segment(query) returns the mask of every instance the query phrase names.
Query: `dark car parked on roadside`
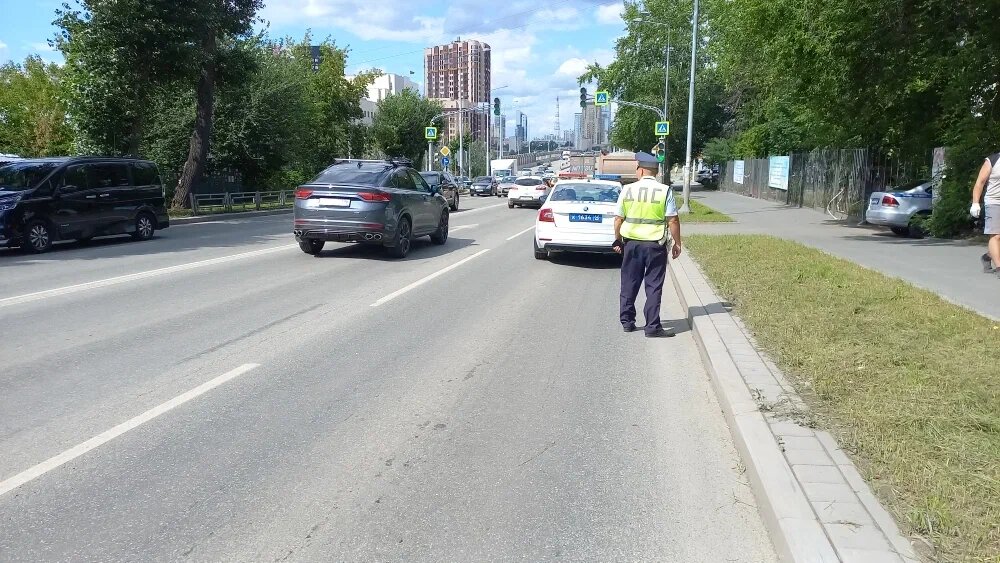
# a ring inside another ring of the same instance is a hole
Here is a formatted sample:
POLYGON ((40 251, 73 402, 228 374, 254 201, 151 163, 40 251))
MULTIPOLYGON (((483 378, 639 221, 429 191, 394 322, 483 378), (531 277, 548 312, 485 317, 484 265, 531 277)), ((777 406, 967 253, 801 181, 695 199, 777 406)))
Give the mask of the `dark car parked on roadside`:
POLYGON ((327 241, 368 243, 384 246, 393 257, 403 258, 409 253, 413 238, 429 234, 435 245, 447 242, 449 225, 449 207, 444 195, 430 186, 408 161, 396 160, 337 160, 310 182, 298 187, 295 193, 293 232, 304 253, 318 255, 327 241))
POLYGON ((448 172, 436 171, 430 171, 428 172, 420 172, 420 174, 425 180, 431 188, 441 192, 447 200, 452 211, 457 211, 459 206, 459 191, 461 187, 459 180, 448 172))
POLYGON ((54 242, 62 240, 87 241, 96 236, 130 234, 135 240, 149 240, 155 230, 169 227, 164 190, 157 167, 153 162, 133 159, 92 157, 64 157, 60 158, 24 159, 0 166, 0 243, 38 253, 48 251, 54 242))
POLYGON ((475 196, 491 196, 496 194, 497 184, 496 179, 490 176, 481 176, 475 178, 470 189, 470 195, 475 196))

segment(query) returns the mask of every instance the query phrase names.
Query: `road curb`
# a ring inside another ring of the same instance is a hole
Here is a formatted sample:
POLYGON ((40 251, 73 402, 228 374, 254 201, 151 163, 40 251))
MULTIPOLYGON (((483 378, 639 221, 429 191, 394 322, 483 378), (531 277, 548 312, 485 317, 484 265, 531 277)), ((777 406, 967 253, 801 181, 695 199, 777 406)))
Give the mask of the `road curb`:
POLYGON ((243 218, 247 218, 276 215, 289 214, 293 212, 292 208, 285 209, 224 213, 186 217, 170 218, 170 224, 174 225, 193 224, 243 218))
POLYGON ((888 512, 881 506, 853 464, 830 435, 788 419, 789 414, 808 410, 772 361, 761 356, 739 320, 731 314, 692 260, 684 255, 670 264, 670 276, 684 308, 701 356, 729 426, 736 447, 745 466, 761 515, 780 559, 789 562, 879 562, 916 563, 917 558, 908 540, 902 536, 888 512))

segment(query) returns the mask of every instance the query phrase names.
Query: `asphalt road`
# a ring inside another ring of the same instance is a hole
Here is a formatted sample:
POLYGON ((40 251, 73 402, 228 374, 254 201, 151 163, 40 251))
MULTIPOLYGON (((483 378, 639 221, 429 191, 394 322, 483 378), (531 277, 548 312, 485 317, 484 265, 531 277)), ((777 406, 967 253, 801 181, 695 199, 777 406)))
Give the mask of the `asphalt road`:
MULTIPOLYGON (((532 210, 508 210, 502 200, 465 198, 446 246, 418 243, 408 260, 390 260, 374 249, 338 244, 311 258, 292 246, 289 215, 172 227, 145 244, 121 240, 65 245, 42 257, 0 251, 0 561, 276 561, 543 561, 769 561, 775 558, 689 331, 661 341, 621 332, 616 321, 618 276, 616 260, 582 257, 542 263, 531 256, 532 210)), ((667 291, 667 318, 681 318, 675 294, 667 291)))

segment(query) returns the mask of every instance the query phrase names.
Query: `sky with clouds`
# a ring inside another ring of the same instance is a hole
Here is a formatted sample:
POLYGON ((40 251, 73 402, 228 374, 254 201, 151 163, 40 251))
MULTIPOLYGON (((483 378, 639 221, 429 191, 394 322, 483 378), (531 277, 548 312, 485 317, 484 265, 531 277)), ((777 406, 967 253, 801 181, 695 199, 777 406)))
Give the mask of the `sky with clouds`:
MULTIPOLYGON (((423 82, 423 47, 450 42, 458 37, 488 42, 492 47, 493 87, 507 86, 496 92, 507 112, 522 111, 528 115, 530 136, 555 132, 556 96, 560 98, 561 130, 573 128, 573 115, 579 108, 577 78, 590 62, 608 63, 613 60, 615 40, 623 33, 622 0, 453 0, 444 2, 385 0, 265 0, 266 5, 260 14, 269 24, 270 35, 301 37, 309 28, 316 38, 331 37, 338 45, 350 47, 348 74, 370 68, 411 76, 419 83, 423 82)), ((8 22, 17 22, 16 26, 0 25, 0 61, 19 60, 34 52, 47 60, 61 62, 61 56, 46 43, 56 32, 51 23, 62 0, 0 0, 0 11, 8 22)))

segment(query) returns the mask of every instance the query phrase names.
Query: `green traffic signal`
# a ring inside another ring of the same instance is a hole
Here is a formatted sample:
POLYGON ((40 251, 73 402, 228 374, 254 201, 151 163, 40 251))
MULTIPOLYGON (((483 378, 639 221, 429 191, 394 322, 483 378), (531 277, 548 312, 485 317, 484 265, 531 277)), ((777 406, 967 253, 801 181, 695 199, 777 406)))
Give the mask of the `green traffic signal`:
POLYGON ((494 106, 493 110, 494 114, 495 115, 499 116, 501 113, 500 103, 500 99, 497 97, 498 98, 494 98, 493 102, 494 106))
POLYGON ((585 108, 586 107, 587 99, 587 90, 585 87, 581 87, 580 90, 580 104, 581 108, 585 108))

